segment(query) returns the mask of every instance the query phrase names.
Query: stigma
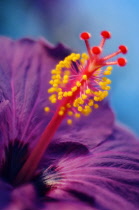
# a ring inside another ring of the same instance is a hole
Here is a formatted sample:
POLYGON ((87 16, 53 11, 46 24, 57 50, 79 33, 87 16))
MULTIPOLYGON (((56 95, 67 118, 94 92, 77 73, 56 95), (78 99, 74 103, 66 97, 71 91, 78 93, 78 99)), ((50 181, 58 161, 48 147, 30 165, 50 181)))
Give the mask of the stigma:
MULTIPOLYGON (((110 89, 111 80, 107 76, 111 74, 113 65, 118 65, 122 67, 126 65, 127 62, 125 58, 121 57, 113 61, 109 60, 119 54, 126 54, 128 50, 126 46, 120 45, 117 51, 108 55, 103 58, 102 54, 106 40, 111 38, 110 32, 106 31, 101 31, 101 40, 98 46, 91 47, 89 43, 89 39, 91 38, 91 34, 87 32, 80 33, 80 38, 85 42, 87 53, 79 54, 73 53, 68 56, 62 61, 59 62, 56 66, 56 68, 51 71, 52 76, 50 82, 48 83, 52 86, 48 89, 48 93, 50 93, 49 99, 52 104, 59 103, 58 107, 57 112, 59 116, 67 116, 67 122, 70 126, 72 123, 72 118, 80 118, 81 114, 86 116, 90 114, 93 110, 99 107, 98 102, 104 100, 108 96, 108 92, 110 89)), ((45 107, 45 111, 48 112, 50 111, 50 107, 45 107)))

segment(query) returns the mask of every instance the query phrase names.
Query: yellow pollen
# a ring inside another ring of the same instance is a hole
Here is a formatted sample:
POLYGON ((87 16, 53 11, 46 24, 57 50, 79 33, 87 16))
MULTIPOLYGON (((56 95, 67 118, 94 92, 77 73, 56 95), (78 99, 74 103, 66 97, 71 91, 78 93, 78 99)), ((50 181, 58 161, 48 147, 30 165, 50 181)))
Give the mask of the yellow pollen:
POLYGON ((49 112, 50 110, 50 108, 48 107, 46 107, 44 108, 45 112, 49 112))
POLYGON ((68 102, 66 106, 68 107, 66 108, 71 108, 71 104, 69 103, 68 102))
POLYGON ((81 106, 78 106, 78 110, 80 113, 83 109, 81 106))
POLYGON ((60 110, 62 111, 60 111, 57 113, 61 116, 64 115, 64 111, 60 110))
POLYGON ((99 106, 98 104, 94 104, 94 108, 96 109, 100 107, 99 106))
POLYGON ((109 71, 112 71, 113 67, 112 66, 108 66, 106 69, 109 71))
POLYGON ((63 94, 64 97, 67 97, 68 96, 68 92, 65 91, 63 94))
POLYGON ((62 96, 58 96, 58 100, 62 100, 63 97, 62 96))
POLYGON ((82 99, 86 99, 87 97, 87 95, 83 94, 81 95, 82 99))
POLYGON ((78 89, 77 88, 75 85, 72 89, 71 87, 72 92, 74 92, 78 89))
POLYGON ((67 109, 63 106, 59 109, 63 110, 67 109))
POLYGON ((70 119, 68 119, 67 122, 68 125, 71 125, 72 124, 72 120, 70 119))
POLYGON ((79 113, 75 113, 75 117, 78 118, 80 118, 81 115, 79 113))
POLYGON ((71 116, 73 115, 73 112, 72 111, 68 111, 68 115, 71 116))
POLYGON ((72 91, 68 91, 67 95, 68 93, 68 96, 72 96, 72 91))
POLYGON ((86 94, 90 94, 91 92, 92 91, 88 88, 85 92, 86 94))
POLYGON ((67 80, 69 78, 68 75, 64 75, 63 79, 67 80))
POLYGON ((105 70, 103 74, 106 75, 110 75, 111 73, 111 71, 105 70))
POLYGON ((56 98, 53 98, 51 101, 51 103, 56 103, 57 99, 56 101, 56 98))
POLYGON ((85 80, 87 80, 87 75, 83 75, 82 78, 85 80))
POLYGON ((52 70, 51 73, 52 74, 56 74, 56 70, 52 70))
POLYGON ((76 83, 77 87, 80 87, 81 85, 81 84, 78 80, 76 83))
POLYGON ((94 103, 93 100, 90 99, 88 104, 89 106, 93 106, 94 103))

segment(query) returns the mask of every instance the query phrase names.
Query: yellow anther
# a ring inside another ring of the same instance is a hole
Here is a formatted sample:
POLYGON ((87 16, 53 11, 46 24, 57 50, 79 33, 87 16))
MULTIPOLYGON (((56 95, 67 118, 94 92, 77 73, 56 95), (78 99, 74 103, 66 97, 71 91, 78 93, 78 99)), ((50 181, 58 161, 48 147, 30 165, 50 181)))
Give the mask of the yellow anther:
POLYGON ((89 57, 86 53, 82 53, 82 58, 86 59, 86 61, 89 57))
POLYGON ((80 87, 81 85, 81 84, 78 80, 76 83, 77 87, 80 87))
POLYGON ((71 108, 71 104, 69 103, 68 102, 66 106, 68 107, 66 108, 71 108))
POLYGON ((80 60, 81 64, 84 64, 86 60, 83 58, 81 59, 80 60))
POLYGON ((86 105, 85 108, 86 110, 90 111, 91 110, 90 106, 86 105))
POLYGON ((56 98, 52 98, 51 101, 51 103, 56 103, 57 99, 56 101, 56 98))
POLYGON ((62 100, 63 97, 62 96, 58 96, 58 100, 62 100))
POLYGON ((56 77, 58 79, 62 78, 61 77, 60 74, 57 74, 56 77))
POLYGON ((68 82, 68 80, 64 79, 63 82, 63 84, 67 84, 68 82))
POLYGON ((87 95, 83 94, 81 96, 83 100, 84 98, 84 101, 87 97, 87 95))
POLYGON ((70 77, 68 75, 64 75, 63 79, 66 80, 70 77))
POLYGON ((63 110, 67 109, 63 106, 59 108, 61 109, 59 110, 63 110))
POLYGON ((72 111, 68 111, 68 115, 71 116, 73 115, 73 112, 72 111))
POLYGON ((106 69, 109 71, 112 71, 113 67, 112 66, 108 66, 106 69))
POLYGON ((58 87, 58 84, 54 83, 53 86, 54 87, 58 87))
POLYGON ((61 110, 57 113, 61 116, 64 115, 64 111, 61 110))
POLYGON ((107 97, 108 95, 108 91, 104 91, 103 93, 104 97, 107 97))
POLYGON ((61 90, 59 93, 58 91, 58 96, 62 96, 63 94, 63 92, 61 90))
POLYGON ((106 86, 105 89, 106 90, 110 90, 112 88, 110 86, 106 86))
POLYGON ((53 88, 49 88, 48 91, 48 93, 52 93, 55 92, 55 88, 51 87, 53 88))
POLYGON ((52 94, 49 98, 50 99, 56 98, 56 94, 52 94))
POLYGON ((68 91, 67 95, 68 93, 68 96, 72 96, 73 92, 72 94, 72 91, 68 91))
POLYGON ((102 80, 105 81, 107 80, 107 77, 103 77, 102 80))
POLYGON ((80 105, 76 102, 78 101, 74 101, 73 105, 74 107, 78 107, 80 105))
POLYGON ((94 102, 92 99, 90 99, 88 104, 89 106, 93 106, 94 102))
POLYGON ((72 124, 72 120, 70 119, 68 119, 67 122, 68 125, 71 125, 72 124))
POLYGON ((73 57, 72 60, 73 61, 75 62, 77 59, 76 57, 73 57))
POLYGON ((72 89, 71 87, 72 92, 74 92, 78 89, 77 88, 75 85, 72 89))
POLYGON ((109 79, 107 79, 106 82, 107 84, 111 84, 111 80, 109 79))
POLYGON ((106 75, 110 75, 111 73, 111 71, 106 70, 106 72, 105 70, 103 74, 106 75))
POLYGON ((82 98, 78 98, 78 103, 80 104, 84 104, 84 100, 82 98))
POLYGON ((95 101, 99 101, 99 97, 96 97, 95 95, 94 99, 95 101))
POLYGON ((83 75, 82 78, 85 80, 87 80, 87 75, 83 75))
POLYGON ((55 79, 54 82, 54 84, 59 84, 59 79, 55 79))
POLYGON ((86 89, 85 93, 88 94, 92 93, 90 92, 92 91, 88 88, 89 89, 86 89))
POLYGON ((104 82, 99 82, 99 85, 102 86, 104 85, 104 82))
POLYGON ((64 97, 67 97, 68 96, 68 92, 65 91, 63 94, 64 97))
POLYGON ((61 66, 62 65, 58 64, 56 66, 56 71, 57 71, 61 70, 61 66))
POLYGON ((45 112, 49 112, 50 110, 50 108, 48 107, 46 107, 44 108, 45 112))
POLYGON ((65 72, 64 73, 69 76, 71 73, 69 70, 65 70, 65 72))
POLYGON ((61 92, 62 92, 62 88, 58 88, 57 90, 58 94, 61 92))
POLYGON ((93 105, 95 109, 99 108, 99 105, 97 104, 95 104, 93 105))
POLYGON ((55 83, 53 82, 55 81, 51 80, 50 79, 49 84, 53 85, 55 83))
POLYGON ((51 73, 52 74, 56 74, 56 70, 52 70, 51 73))
POLYGON ((75 117, 78 118, 80 118, 81 115, 79 113, 75 113, 75 117))
POLYGON ((81 106, 78 106, 78 110, 80 113, 83 109, 81 106))
POLYGON ((56 79, 56 75, 54 75, 50 78, 52 79, 56 79))

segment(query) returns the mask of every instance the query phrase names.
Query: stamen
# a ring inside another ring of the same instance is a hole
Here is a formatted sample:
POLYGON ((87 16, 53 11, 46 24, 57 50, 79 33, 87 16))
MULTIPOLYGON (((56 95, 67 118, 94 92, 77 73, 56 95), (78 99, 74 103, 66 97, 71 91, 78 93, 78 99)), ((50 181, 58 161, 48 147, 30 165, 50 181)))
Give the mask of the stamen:
MULTIPOLYGON (((127 54, 127 49, 124 45, 120 45, 118 51, 111 54, 105 57, 101 57, 105 41, 111 37, 110 33, 106 31, 101 32, 102 40, 99 46, 96 46, 92 48, 90 46, 88 40, 91 36, 88 32, 83 32, 80 36, 85 42, 88 54, 84 53, 82 55, 73 53, 65 58, 63 61, 60 61, 56 68, 51 71, 52 76, 49 84, 52 86, 47 90, 50 95, 49 99, 52 104, 56 104, 57 107, 54 115, 33 150, 17 176, 15 185, 17 184, 29 181, 33 176, 34 172, 36 169, 50 142, 61 123, 66 116, 71 117, 67 119, 67 122, 70 126, 72 123, 74 118, 79 119, 82 115, 87 116, 91 113, 93 109, 99 108, 98 102, 104 100, 108 95, 108 91, 110 88, 111 80, 103 75, 110 75, 112 71, 112 67, 107 65, 113 65, 126 66, 126 59, 122 58, 118 58, 117 61, 106 61, 120 53, 127 54), (105 70, 103 66, 107 66, 105 70), (71 76, 73 79, 69 80, 71 76)), ((49 106, 44 108, 47 114, 50 110, 49 106)))

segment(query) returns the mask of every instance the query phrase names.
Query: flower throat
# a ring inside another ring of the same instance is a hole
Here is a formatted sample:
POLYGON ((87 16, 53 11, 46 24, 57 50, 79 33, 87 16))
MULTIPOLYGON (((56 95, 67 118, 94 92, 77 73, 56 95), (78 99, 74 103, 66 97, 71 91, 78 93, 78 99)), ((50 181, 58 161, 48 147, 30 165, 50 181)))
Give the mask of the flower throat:
MULTIPOLYGON (((102 31, 101 34, 102 38, 100 43, 98 46, 90 47, 89 40, 91 36, 90 33, 84 32, 80 34, 80 38, 85 42, 87 53, 83 53, 82 55, 73 53, 57 64, 56 68, 51 71, 52 76, 49 82, 51 86, 48 90, 48 92, 50 95, 49 99, 52 104, 56 104, 56 110, 51 120, 45 129, 36 145, 31 153, 29 157, 17 175, 15 184, 27 182, 33 177, 34 172, 37 168, 39 163, 55 133, 63 120, 67 117, 67 122, 69 125, 72 124, 74 118, 79 118, 83 115, 87 116, 95 109, 99 107, 98 102, 104 100, 107 96, 110 89, 111 80, 106 77, 106 76, 111 74, 112 70, 112 65, 126 66, 126 59, 121 57, 114 61, 110 61, 108 60, 116 56, 121 53, 126 55, 127 51, 127 47, 123 45, 120 45, 117 51, 107 56, 102 57, 102 53, 104 48, 105 41, 111 37, 111 34, 107 31, 102 31)), ((45 106, 44 110, 47 112, 51 112, 50 107, 45 106)))

